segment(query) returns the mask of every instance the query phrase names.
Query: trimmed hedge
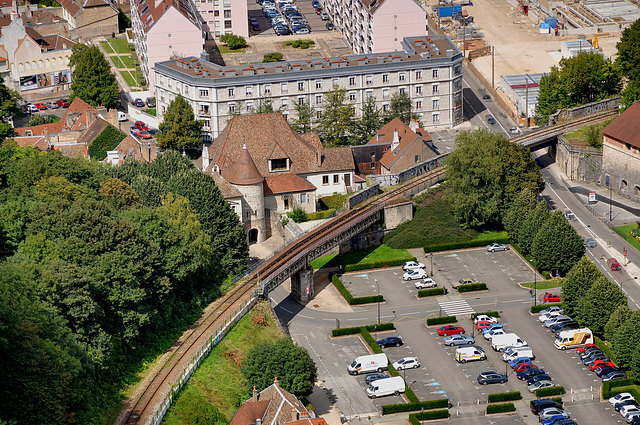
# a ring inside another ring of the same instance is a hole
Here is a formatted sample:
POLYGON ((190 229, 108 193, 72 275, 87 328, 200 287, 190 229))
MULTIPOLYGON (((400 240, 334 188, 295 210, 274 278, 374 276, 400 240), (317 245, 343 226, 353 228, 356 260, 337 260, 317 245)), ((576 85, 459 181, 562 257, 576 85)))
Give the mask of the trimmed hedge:
POLYGON ((361 328, 361 334, 363 338, 371 348, 374 353, 377 354, 383 353, 382 349, 377 343, 366 328, 361 328))
POLYGON ((336 211, 335 208, 311 213, 307 213, 307 218, 308 220, 312 220, 325 219, 336 211))
POLYGON ((490 311, 486 312, 476 313, 472 314, 471 318, 474 319, 478 316, 483 315, 485 315, 491 317, 500 318, 500 315, 498 311, 490 311))
POLYGON ((498 393, 488 394, 488 402, 490 403, 506 401, 517 400, 522 400, 522 395, 518 390, 513 392, 498 393))
POLYGON ((469 284, 461 285, 457 286, 456 289, 459 293, 462 293, 476 291, 487 290, 487 288, 486 283, 471 283, 473 284, 469 284))
POLYGON ((449 403, 447 399, 438 399, 436 400, 432 400, 414 403, 400 404, 382 405, 382 414, 392 414, 396 413, 421 410, 423 408, 426 410, 441 408, 448 408, 448 403, 449 403))
POLYGON ((353 298, 349 303, 350 305, 354 305, 367 304, 380 302, 384 302, 384 297, 381 295, 376 295, 374 296, 361 297, 353 298))
POLYGON ((542 388, 536 390, 535 393, 536 397, 543 397, 556 395, 565 394, 565 388, 562 386, 556 386, 552 387, 542 388))
POLYGON ((450 414, 448 409, 442 409, 440 410, 434 410, 426 411, 422 413, 414 413, 409 415, 409 420, 412 425, 421 425, 421 421, 423 420, 444 419, 449 418, 450 414))
POLYGON ((607 381, 602 383, 602 392, 603 398, 607 398, 607 399, 611 397, 612 391, 615 388, 624 387, 629 386, 634 384, 635 378, 626 378, 618 380, 611 381, 607 381))
POLYGON ((556 306, 563 307, 563 304, 561 303, 551 303, 547 304, 541 304, 534 306, 531 307, 530 312, 536 314, 534 313, 539 313, 540 311, 552 306, 556 306))
MULTIPOLYGON (((561 397, 552 397, 548 399, 555 401, 561 405, 563 405, 563 401, 561 397)), ((530 406, 528 407, 532 408, 533 406, 533 402, 537 400, 530 400, 530 406)))
POLYGON ((596 336, 594 336, 594 342, 604 353, 606 355, 614 362, 616 362, 616 358, 613 352, 612 344, 596 336))
POLYGON ((487 406, 486 411, 487 414, 503 413, 508 412, 512 412, 516 411, 516 409, 513 403, 501 403, 499 404, 491 404, 487 406))
POLYGON ((341 294, 348 303, 350 305, 356 305, 374 303, 380 302, 384 302, 384 298, 382 295, 378 295, 363 297, 359 297, 355 298, 352 295, 337 276, 333 274, 332 278, 332 282, 336 287, 341 294))
MULTIPOLYGON (((335 329, 332 330, 332 336, 338 336, 351 335, 359 333, 362 333, 363 328, 364 329, 370 332, 376 331, 376 325, 368 325, 361 327, 355 327, 335 329)), ((377 326, 377 331, 395 330, 395 326, 394 323, 382 323, 377 326)))
POLYGON ((425 253, 445 251, 456 249, 470 248, 475 247, 485 246, 493 243, 510 244, 510 238, 497 238, 495 239, 490 239, 480 240, 476 239, 469 241, 446 243, 429 245, 424 247, 423 249, 425 253))
POLYGON ((438 317, 427 319, 427 326, 443 324, 457 323, 457 319, 456 316, 440 316, 442 317, 438 317))
POLYGON ((433 296, 444 295, 444 288, 432 288, 428 289, 418 290, 418 298, 428 297, 433 296))
MULTIPOLYGON (((420 402, 418 398, 413 391, 409 386, 405 385, 405 394, 409 400, 413 403, 418 403, 420 402)), ((402 376, 393 366, 391 363, 388 366, 388 371, 391 376, 402 376)))
POLYGON ((382 261, 378 261, 365 263, 347 264, 345 267, 345 272, 357 271, 362 270, 372 269, 385 267, 389 267, 402 265, 406 262, 411 261, 417 261, 416 257, 408 257, 404 258, 382 261))
POLYGON ((107 151, 113 151, 117 146, 126 136, 125 134, 121 132, 111 125, 107 125, 104 129, 94 140, 89 146, 88 152, 92 160, 103 161, 107 156, 107 151))
POLYGON ((610 392, 608 393, 606 398, 604 396, 604 392, 602 397, 606 399, 616 395, 620 393, 627 392, 631 393, 633 397, 637 400, 640 400, 640 388, 636 385, 632 385, 628 386, 624 386, 620 387, 612 388, 610 392))

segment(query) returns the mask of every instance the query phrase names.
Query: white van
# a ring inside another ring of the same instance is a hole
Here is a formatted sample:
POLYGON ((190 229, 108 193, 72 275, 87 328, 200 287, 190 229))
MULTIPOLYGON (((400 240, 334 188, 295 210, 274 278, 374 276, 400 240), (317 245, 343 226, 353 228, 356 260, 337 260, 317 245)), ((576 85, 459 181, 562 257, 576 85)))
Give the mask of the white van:
POLYGON ((399 376, 389 378, 372 381, 366 391, 368 396, 373 399, 377 397, 389 395, 393 394, 398 395, 405 391, 405 382, 403 378, 399 376))
POLYGON ((118 121, 121 122, 128 121, 128 119, 125 113, 119 111, 118 114, 118 121))
POLYGON ((492 348, 496 351, 503 351, 506 347, 510 346, 518 348, 527 346, 527 342, 525 340, 520 338, 517 334, 513 333, 506 333, 502 335, 497 335, 492 338, 491 342, 492 348))
POLYGON ((388 369, 388 361, 387 356, 383 353, 379 354, 375 354, 357 357, 348 367, 349 374, 354 375, 365 373, 376 372, 381 372, 388 369))
POLYGON ((527 357, 534 361, 535 357, 531 348, 527 346, 525 347, 513 347, 511 346, 504 349, 502 357, 503 361, 509 362, 519 357, 527 357))
POLYGON ((593 336, 591 330, 587 328, 581 328, 583 329, 578 329, 563 331, 561 331, 558 337, 554 342, 555 347, 558 349, 565 350, 568 348, 572 348, 582 346, 586 344, 589 344, 594 342, 593 336))
POLYGON ((468 361, 479 361, 486 360, 487 357, 485 352, 481 348, 474 346, 469 345, 467 346, 461 346, 456 349, 455 356, 455 360, 459 363, 465 363, 468 361))

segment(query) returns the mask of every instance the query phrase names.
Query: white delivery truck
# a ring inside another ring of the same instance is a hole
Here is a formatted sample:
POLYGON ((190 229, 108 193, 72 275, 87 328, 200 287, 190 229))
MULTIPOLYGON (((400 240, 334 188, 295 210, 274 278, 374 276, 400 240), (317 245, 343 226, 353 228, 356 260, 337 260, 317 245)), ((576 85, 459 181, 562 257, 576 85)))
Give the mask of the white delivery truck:
POLYGON ((514 333, 506 333, 501 335, 497 335, 492 338, 491 342, 492 348, 496 351, 503 351, 507 347, 511 346, 517 348, 527 346, 527 342, 514 333))
POLYGON ((459 363, 465 363, 468 361, 479 361, 486 360, 486 354, 481 348, 474 346, 469 345, 467 346, 462 346, 456 349, 455 356, 455 360, 459 363))
POLYGON ((354 375, 365 373, 376 372, 381 372, 388 369, 388 361, 387 356, 383 353, 379 354, 375 354, 357 357, 348 367, 349 374, 354 375))
POLYGON ((504 349, 502 357, 503 361, 509 362, 519 357, 527 357, 534 361, 535 357, 531 348, 526 346, 524 347, 508 347, 504 349))
POLYGON ((397 395, 405 391, 405 382, 403 378, 399 376, 389 378, 372 381, 366 391, 368 396, 373 399, 377 397, 389 395, 393 394, 397 395))
POLYGON ((587 328, 583 328, 581 329, 577 329, 564 331, 560 332, 559 337, 555 340, 554 344, 557 349, 565 350, 568 348, 572 348, 582 346, 586 344, 589 344, 594 342, 593 336, 591 330, 587 328))

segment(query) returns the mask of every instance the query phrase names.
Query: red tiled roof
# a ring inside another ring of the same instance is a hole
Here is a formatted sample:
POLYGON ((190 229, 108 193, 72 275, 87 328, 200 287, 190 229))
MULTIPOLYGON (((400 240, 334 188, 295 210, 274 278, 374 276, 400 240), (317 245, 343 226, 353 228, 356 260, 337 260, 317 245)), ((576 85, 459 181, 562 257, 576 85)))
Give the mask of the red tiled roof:
POLYGON ((366 182, 366 178, 364 176, 357 174, 355 174, 353 179, 354 183, 364 183, 366 182))
POLYGON ((635 102, 620 115, 602 130, 603 134, 611 138, 631 145, 640 148, 640 102, 635 102))
POLYGON ((431 137, 421 136, 410 129, 409 126, 396 117, 380 129, 367 143, 367 145, 389 144, 393 144, 394 134, 397 130, 399 142, 398 146, 394 149, 390 149, 380 158, 380 163, 388 169, 392 167, 393 163, 399 159, 408 148, 416 142, 423 143, 423 140, 430 140, 431 137))
POLYGON ((259 401, 249 401, 244 403, 235 413, 229 425, 255 425, 257 419, 263 420, 265 414, 270 403, 269 399, 259 401))
POLYGON ((37 149, 41 151, 45 151, 51 148, 50 144, 46 140, 43 136, 17 136, 19 137, 14 137, 14 141, 21 147, 31 147, 37 149))
POLYGON ((72 157, 78 157, 76 156, 88 157, 88 152, 87 145, 82 143, 75 143, 77 144, 59 145, 54 145, 52 150, 57 150, 61 152, 63 156, 72 157))
POLYGON ((224 199, 235 198, 240 198, 244 195, 235 187, 226 180, 218 173, 210 173, 209 175, 213 178, 222 195, 224 199))
POLYGON ((201 23, 202 19, 197 11, 190 8, 188 2, 176 0, 162 0, 158 1, 152 0, 132 0, 132 9, 136 8, 139 12, 141 23, 146 34, 168 9, 172 7, 176 9, 192 23, 197 27, 201 29, 202 25, 201 23))
POLYGON ((231 169, 225 170, 226 171, 224 176, 226 180, 235 185, 253 185, 262 182, 264 179, 258 170, 248 151, 244 145, 237 159, 231 169))
POLYGON ((291 174, 281 174, 283 175, 270 176, 264 179, 263 192, 265 195, 270 194, 275 194, 299 192, 315 191, 316 187, 304 178, 291 174))
MULTIPOLYGON (((278 423, 283 425, 298 421, 300 417, 308 417, 308 412, 302 403, 293 395, 279 386, 276 379, 274 383, 244 403, 231 420, 230 425, 254 425, 257 419, 261 419, 264 425, 275 425, 278 423), (266 409, 264 404, 258 403, 268 402, 266 409)), ((307 425, 325 425, 320 422, 314 422, 311 424, 307 423, 307 425)))

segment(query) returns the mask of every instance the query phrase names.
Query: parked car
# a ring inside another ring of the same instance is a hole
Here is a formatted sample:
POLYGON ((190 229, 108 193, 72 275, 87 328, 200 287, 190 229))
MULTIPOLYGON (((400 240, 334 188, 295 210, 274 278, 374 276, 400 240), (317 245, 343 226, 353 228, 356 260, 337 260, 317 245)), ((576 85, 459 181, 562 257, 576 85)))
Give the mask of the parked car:
POLYGON ((584 236, 583 239, 584 239, 584 243, 587 248, 595 248, 597 247, 597 243, 596 242, 592 237, 588 236, 584 236))
POLYGON ((539 301, 544 302, 542 303, 551 302, 561 302, 561 299, 559 295, 552 294, 548 292, 545 292, 545 293, 539 296, 539 301))
POLYGON ((476 330, 480 331, 491 326, 491 323, 488 321, 480 321, 475 324, 476 330))
POLYGON ((156 106, 155 98, 151 97, 148 97, 146 100, 147 107, 151 108, 155 108, 156 106))
POLYGON ((324 21, 328 21, 330 20, 330 16, 327 11, 322 11, 320 15, 322 20, 324 21))
POLYGON ((553 416, 545 419, 540 422, 544 425, 558 425, 567 420, 564 416, 560 415, 555 415, 553 416))
POLYGON ((569 419, 571 414, 562 408, 553 407, 549 407, 544 409, 540 412, 539 417, 540 421, 559 415, 563 416, 565 419, 569 419))
POLYGON ((629 406, 633 405, 637 407, 640 407, 640 405, 636 400, 632 398, 632 399, 625 400, 614 404, 613 406, 615 411, 619 412, 621 408, 626 407, 624 406, 629 406))
POLYGON ((563 315, 564 311, 561 307, 557 306, 552 306, 540 311, 539 314, 541 316, 546 315, 550 313, 556 312, 563 315))
POLYGON ((484 385, 496 383, 504 383, 508 381, 508 377, 506 375, 492 371, 487 372, 483 372, 478 375, 477 379, 478 383, 484 385))
POLYGON ((463 327, 454 325, 445 325, 437 329, 437 332, 439 336, 446 336, 465 333, 465 331, 463 327))
MULTIPOLYGON (((528 386, 536 382, 544 380, 552 381, 552 379, 548 374, 544 373, 543 373, 531 377, 526 381, 528 386)), ((534 369, 526 369, 529 370, 536 370, 534 369)))
POLYGON ((591 349, 599 349, 597 345, 593 343, 589 343, 581 347, 576 348, 576 353, 579 355, 591 349))
POLYGON ((410 270, 407 272, 403 274, 403 279, 407 281, 408 281, 425 278, 427 275, 426 271, 422 269, 417 269, 415 270, 410 270))
POLYGON ((625 393, 620 393, 608 399, 609 403, 613 406, 617 403, 618 403, 629 400, 635 400, 635 399, 632 394, 631 394, 627 392, 623 392, 625 393))
POLYGON ((533 414, 537 415, 543 410, 547 408, 553 407, 561 409, 564 407, 559 403, 555 402, 554 400, 548 399, 541 399, 539 400, 534 400, 530 403, 530 407, 533 414))
POLYGON ((584 351, 583 353, 579 354, 580 359, 584 361, 584 359, 594 355, 600 355, 604 354, 602 350, 597 347, 584 351))
POLYGON ((70 105, 68 101, 69 100, 64 99, 60 99, 55 102, 57 103, 59 107, 64 108, 68 108, 70 105))
POLYGON ((445 346, 455 346, 467 344, 474 344, 475 342, 474 338, 470 336, 464 336, 457 334, 459 335, 449 335, 445 337, 443 342, 445 346))
POLYGON ((490 316, 483 314, 481 314, 474 317, 474 323, 476 323, 480 321, 487 321, 491 323, 498 323, 498 318, 490 316))
POLYGON ((312 7, 316 8, 320 6, 320 4, 318 0, 313 0, 312 3, 312 7))
POLYGON ((496 123, 496 121, 494 117, 490 114, 487 114, 485 117, 488 123, 492 125, 496 123))
POLYGON ((617 366, 610 360, 601 360, 597 359, 599 360, 594 360, 594 361, 587 365, 590 370, 593 371, 598 368, 606 366, 615 368, 617 366))
POLYGON ((374 381, 382 379, 389 378, 389 375, 384 374, 380 373, 370 373, 366 375, 365 380, 366 384, 369 384, 374 381))
POLYGON ((475 279, 467 278, 465 279, 461 279, 457 282, 452 282, 452 287, 455 289, 458 287, 456 286, 470 284, 479 283, 479 281, 475 279))
POLYGON ((545 381, 539 381, 533 384, 528 386, 528 388, 529 392, 534 393, 538 389, 556 386, 553 382, 548 380, 543 380, 545 381))
POLYGON ((143 139, 151 139, 153 136, 147 131, 139 131, 141 130, 132 133, 132 134, 137 137, 143 139))
POLYGON ((627 378, 627 376, 624 372, 620 371, 613 371, 601 377, 602 382, 605 382, 614 380, 623 379, 627 378))
POLYGON ((145 105, 142 99, 138 98, 134 100, 134 105, 137 107, 144 107, 145 105))
POLYGON ((397 370, 401 370, 413 368, 419 368, 420 366, 419 360, 415 357, 405 357, 393 363, 393 367, 397 370))
POLYGON ((544 325, 545 327, 549 328, 554 325, 562 323, 566 323, 571 321, 574 320, 567 316, 558 316, 556 317, 551 319, 545 322, 544 325))
POLYGON ((42 102, 39 102, 34 104, 37 109, 40 110, 45 110, 47 109, 47 105, 46 104, 42 102))
POLYGON ((529 363, 524 363, 515 367, 514 370, 516 373, 521 372, 527 369, 536 368, 537 368, 537 366, 529 363))
POLYGON ((54 102, 51 101, 46 103, 47 108, 52 109, 58 109, 60 106, 55 102, 54 102))
POLYGON ((637 407, 632 405, 628 405, 630 406, 625 406, 620 409, 619 412, 623 417, 630 413, 640 412, 640 408, 637 407))
POLYGON ((32 113, 38 112, 38 108, 33 104, 28 104, 24 106, 26 107, 27 112, 32 113))
POLYGON ((541 374, 546 374, 544 370, 545 369, 531 368, 518 373, 517 374, 517 378, 520 380, 527 380, 532 377, 541 374))
POLYGON ((415 287, 418 289, 422 289, 433 288, 437 286, 437 284, 433 279, 426 277, 428 278, 424 278, 420 281, 415 283, 415 287))
POLYGON ((491 99, 490 95, 486 94, 484 94, 483 97, 484 100, 488 100, 491 99))
POLYGON ((423 263, 419 263, 414 261, 407 261, 409 262, 405 262, 402 266, 403 271, 405 271, 405 272, 410 270, 423 269, 426 267, 423 263))
POLYGON ((562 323, 558 323, 553 325, 549 328, 551 332, 553 332, 557 338, 559 336, 560 332, 570 330, 578 329, 580 328, 578 323, 574 320, 571 321, 562 323))
POLYGON ((517 358, 511 361, 509 361, 509 366, 513 369, 522 364, 531 364, 531 358, 527 357, 517 357, 517 358))
POLYGON ((493 243, 494 244, 487 245, 486 248, 488 252, 505 251, 510 250, 509 246, 505 244, 493 243))
POLYGON ((149 128, 148 128, 147 124, 142 121, 136 121, 135 124, 134 124, 137 129, 142 131, 147 130, 147 132, 149 128))
MULTIPOLYGON (((616 367, 606 366, 602 366, 600 367, 595 369, 594 371, 596 375, 602 379, 604 377, 610 374, 617 372, 623 372, 622 370, 616 367)), ((616 379, 622 379, 620 378, 613 378, 616 379)))
POLYGON ((482 329, 483 336, 495 329, 503 329, 503 325, 499 323, 494 323, 489 326, 489 327, 482 329))
POLYGON ((398 347, 402 345, 403 345, 403 340, 399 337, 391 336, 393 337, 388 337, 381 340, 378 340, 377 343, 380 347, 385 348, 392 346, 398 347))
POLYGON ((327 22, 326 25, 327 30, 331 31, 335 28, 333 23, 331 22, 327 22))

